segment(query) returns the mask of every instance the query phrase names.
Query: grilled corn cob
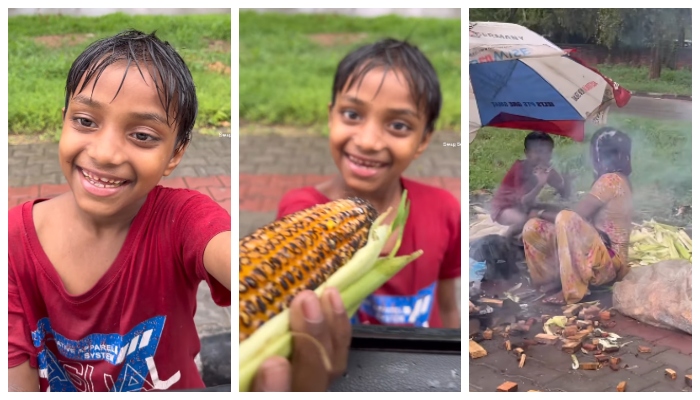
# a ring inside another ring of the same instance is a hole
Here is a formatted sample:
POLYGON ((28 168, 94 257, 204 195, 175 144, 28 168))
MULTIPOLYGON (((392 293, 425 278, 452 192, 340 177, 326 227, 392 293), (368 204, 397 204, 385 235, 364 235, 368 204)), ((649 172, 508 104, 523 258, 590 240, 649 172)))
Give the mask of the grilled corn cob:
POLYGON ((287 308, 295 296, 303 290, 313 290, 323 283, 341 266, 348 262, 357 250, 366 244, 370 228, 378 213, 367 201, 357 198, 339 200, 310 208, 288 216, 259 229, 239 242, 239 342, 243 341, 267 321, 287 308))
MULTIPOLYGON (((408 255, 396 256, 402 240, 403 231, 409 214, 409 204, 406 191, 404 190, 397 212, 396 217, 391 225, 384 225, 383 222, 389 214, 390 210, 377 217, 371 225, 365 245, 355 252, 352 258, 315 289, 315 293, 320 296, 326 287, 335 287, 339 291, 349 317, 359 309, 363 300, 395 275, 408 264, 422 255, 422 251, 418 250, 408 255), (381 252, 388 239, 394 232, 398 233, 396 243, 388 256, 380 257, 381 252)), ((262 362, 272 355, 290 357, 292 350, 292 334, 289 329, 290 318, 289 309, 285 309, 264 324, 246 339, 239 343, 239 391, 248 391, 254 376, 262 362)), ((324 219, 315 214, 309 223, 316 224, 324 219)))

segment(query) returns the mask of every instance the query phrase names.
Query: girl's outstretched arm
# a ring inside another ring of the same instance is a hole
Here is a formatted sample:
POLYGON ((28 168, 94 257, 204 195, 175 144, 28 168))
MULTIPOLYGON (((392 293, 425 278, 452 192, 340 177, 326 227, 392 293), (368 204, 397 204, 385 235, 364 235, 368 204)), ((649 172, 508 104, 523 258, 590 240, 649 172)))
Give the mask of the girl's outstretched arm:
POLYGON ((231 287, 231 231, 226 231, 215 236, 208 243, 204 252, 203 260, 205 268, 209 274, 230 291, 231 287))

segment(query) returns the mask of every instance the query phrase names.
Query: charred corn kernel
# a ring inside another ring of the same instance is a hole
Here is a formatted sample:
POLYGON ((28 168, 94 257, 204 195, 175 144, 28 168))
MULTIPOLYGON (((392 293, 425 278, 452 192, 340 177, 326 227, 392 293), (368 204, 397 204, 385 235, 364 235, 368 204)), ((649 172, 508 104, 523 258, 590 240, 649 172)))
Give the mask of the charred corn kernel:
POLYGON ((340 267, 347 263, 357 251, 366 244, 371 226, 377 216, 377 211, 367 202, 358 198, 338 200, 295 213, 261 228, 239 241, 239 342, 243 341, 266 322, 284 310, 298 293, 304 290, 313 290, 322 284, 340 267))

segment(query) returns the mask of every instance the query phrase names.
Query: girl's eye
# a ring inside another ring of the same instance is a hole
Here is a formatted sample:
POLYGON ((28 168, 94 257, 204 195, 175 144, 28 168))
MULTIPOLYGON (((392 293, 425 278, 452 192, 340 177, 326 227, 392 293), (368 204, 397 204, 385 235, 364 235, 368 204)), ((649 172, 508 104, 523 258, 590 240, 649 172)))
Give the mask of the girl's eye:
POLYGON ((74 119, 80 126, 85 127, 92 127, 90 126, 94 123, 91 120, 84 118, 79 117, 74 119))
POLYGON ((144 133, 136 133, 132 135, 134 136, 133 137, 139 141, 152 141, 156 139, 151 135, 144 133))
POLYGON ((410 130, 410 127, 407 125, 403 123, 399 122, 395 122, 391 124, 391 128, 398 131, 405 131, 410 130))
POLYGON ((355 120, 355 119, 359 118, 359 115, 355 112, 351 110, 347 110, 342 112, 343 116, 351 120, 355 120))

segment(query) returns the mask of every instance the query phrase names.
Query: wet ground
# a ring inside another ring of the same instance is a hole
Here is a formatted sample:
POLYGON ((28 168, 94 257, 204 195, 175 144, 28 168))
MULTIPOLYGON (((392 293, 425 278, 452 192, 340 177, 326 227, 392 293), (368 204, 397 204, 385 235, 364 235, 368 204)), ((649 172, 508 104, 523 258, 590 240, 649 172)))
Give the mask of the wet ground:
POLYGON ((619 108, 613 105, 610 109, 610 113, 617 114, 631 115, 661 120, 687 121, 691 121, 692 117, 692 102, 685 100, 667 99, 648 97, 632 96, 628 104, 623 108, 619 108))
MULTIPOLYGON (((615 371, 606 366, 594 371, 573 369, 571 356, 563 351, 556 345, 528 345, 527 340, 531 340, 539 333, 544 333, 542 315, 556 316, 562 314, 561 306, 544 304, 540 300, 521 305, 505 300, 503 308, 493 308, 494 313, 478 318, 470 318, 470 333, 489 354, 483 358, 470 359, 469 376, 469 391, 493 392, 503 382, 510 381, 518 384, 518 391, 536 390, 541 391, 616 391, 616 386, 621 382, 626 382, 628 391, 692 391, 685 383, 684 375, 692 375, 692 336, 683 332, 653 327, 618 314, 612 317, 614 324, 605 330, 622 336, 621 343, 629 343, 616 352, 609 355, 621 358, 620 369, 615 371), (509 336, 512 347, 524 347, 527 357, 524 365, 521 369, 515 354, 504 349, 506 338, 494 333, 492 340, 484 340, 480 333, 487 327, 524 320, 531 317, 538 319, 528 332, 520 336, 514 335, 509 336), (664 372, 668 367, 678 373, 675 380, 668 378, 664 372), (651 347, 651 353, 638 353, 638 346, 651 347)), ((482 283, 482 289, 486 297, 504 298, 503 293, 518 283, 522 283, 521 291, 530 285, 522 274, 519 278, 495 283, 482 283)), ((601 309, 612 307, 612 293, 609 287, 592 288, 591 294, 581 301, 586 302, 598 300, 601 309)), ((584 354, 578 350, 576 354, 579 363, 596 361, 592 353, 584 354)))

